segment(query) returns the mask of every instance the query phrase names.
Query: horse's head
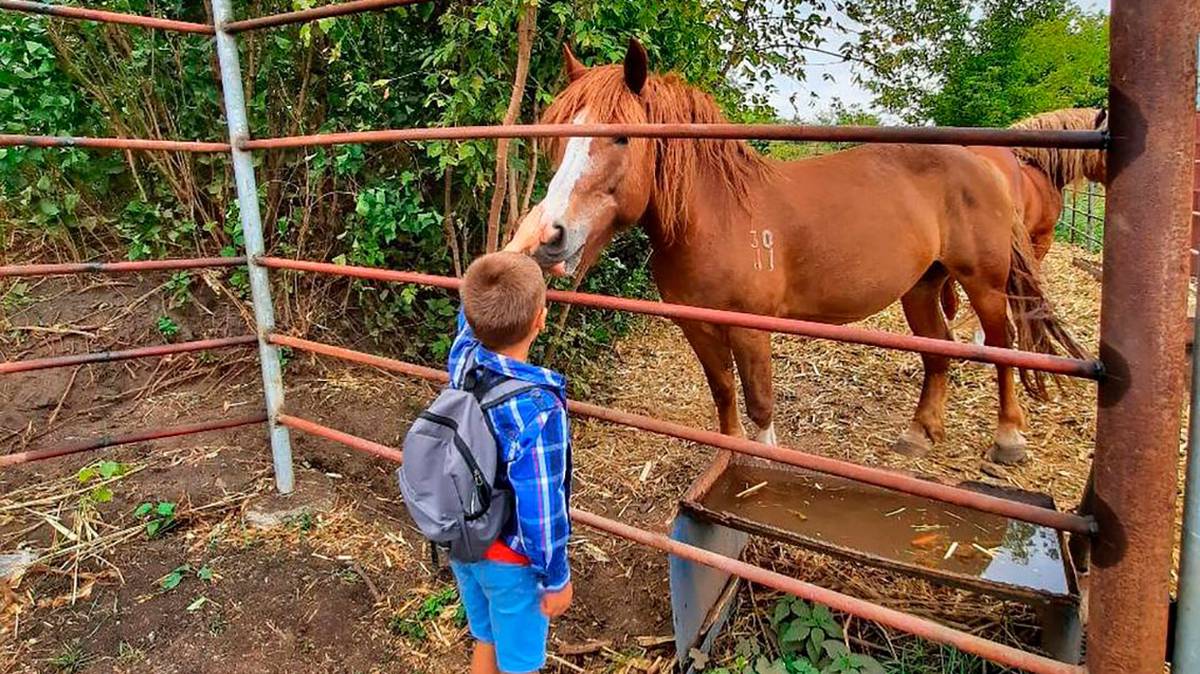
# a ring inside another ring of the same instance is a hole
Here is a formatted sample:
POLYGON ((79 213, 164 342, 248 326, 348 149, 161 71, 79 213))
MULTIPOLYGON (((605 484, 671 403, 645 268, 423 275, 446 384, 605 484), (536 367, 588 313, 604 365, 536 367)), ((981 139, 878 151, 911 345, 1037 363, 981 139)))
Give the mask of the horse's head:
MULTIPOLYGON (((568 274, 584 273, 615 234, 639 221, 648 206, 654 181, 655 145, 652 139, 619 137, 577 137, 551 140, 547 149, 556 170, 541 204, 541 219, 526 222, 522 227, 537 228, 537 232, 522 231, 520 235, 540 243, 533 255, 544 268, 563 263, 568 274)), ((643 123, 648 120, 642 98, 648 77, 647 51, 635 40, 631 40, 623 64, 588 68, 578 61, 567 46, 563 47, 568 84, 547 110, 543 120, 548 123, 586 124, 643 123)))

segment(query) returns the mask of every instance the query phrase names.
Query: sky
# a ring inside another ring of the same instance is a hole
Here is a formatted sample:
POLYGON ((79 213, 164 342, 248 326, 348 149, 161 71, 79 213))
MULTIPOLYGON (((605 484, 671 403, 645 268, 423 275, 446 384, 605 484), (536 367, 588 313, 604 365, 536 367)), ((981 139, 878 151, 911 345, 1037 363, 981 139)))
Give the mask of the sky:
MULTIPOLYGON (((870 109, 871 95, 853 82, 852 65, 819 55, 814 55, 808 68, 806 81, 798 81, 788 77, 780 76, 772 80, 776 91, 769 93, 770 101, 781 117, 788 118, 795 116, 805 119, 811 119, 821 112, 829 109, 836 99, 849 106, 857 105, 870 109), (833 79, 828 81, 822 76, 828 72, 833 79), (791 99, 795 97, 794 107, 791 99)), ((1109 11, 1109 0, 1074 0, 1075 4, 1087 11, 1109 11)), ((845 35, 830 27, 823 33, 827 44, 840 44, 846 40, 845 35)))

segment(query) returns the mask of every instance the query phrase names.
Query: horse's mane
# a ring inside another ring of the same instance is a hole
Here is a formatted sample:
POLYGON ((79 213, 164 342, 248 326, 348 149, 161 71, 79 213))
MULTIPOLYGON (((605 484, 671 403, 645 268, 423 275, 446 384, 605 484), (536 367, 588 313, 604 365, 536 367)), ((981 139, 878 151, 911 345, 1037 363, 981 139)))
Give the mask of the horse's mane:
MULTIPOLYGON (((1105 158, 1102 150, 1094 149, 1084 150, 1053 148, 1022 148, 1013 147, 1013 151, 1020 159, 1042 170, 1059 189, 1098 173, 1097 169, 1103 166, 1105 158)), ((1014 123, 1011 128, 1037 130, 1094 130, 1099 109, 1090 108, 1069 108, 1038 114, 1014 123)))
MULTIPOLYGON (((588 110, 588 123, 721 123, 727 121, 709 95, 690 85, 674 74, 649 76, 640 95, 633 94, 625 83, 621 65, 594 66, 559 94, 545 112, 543 122, 550 124, 571 124, 582 110, 588 110)), ((695 182, 703 170, 710 179, 722 181, 739 204, 745 206, 753 180, 767 170, 768 163, 745 142, 733 140, 652 139, 655 159, 654 200, 661 236, 667 244, 680 235, 688 219, 687 209, 695 182)))

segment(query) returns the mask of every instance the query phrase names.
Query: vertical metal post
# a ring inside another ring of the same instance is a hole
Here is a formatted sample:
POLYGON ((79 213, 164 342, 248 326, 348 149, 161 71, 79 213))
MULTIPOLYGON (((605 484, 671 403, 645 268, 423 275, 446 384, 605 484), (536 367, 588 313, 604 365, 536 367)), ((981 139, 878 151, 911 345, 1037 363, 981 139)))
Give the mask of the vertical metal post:
MULTIPOLYGON (((1189 414, 1188 453, 1178 586, 1177 620, 1174 639, 1175 649, 1172 665, 1174 674, 1200 674, 1200 580, 1200 347, 1200 311, 1197 311, 1193 327, 1191 394, 1189 414)), ((1197 88, 1196 110, 1200 113, 1200 82, 1197 88)), ((1196 294, 1200 300, 1200 285, 1196 294)), ((1200 53, 1200 41, 1196 46, 1200 53)), ((1194 140, 1200 140, 1200 133, 1194 140)), ((1193 257, 1189 251, 1189 261, 1193 257)))
POLYGON ((1070 214, 1069 235, 1069 241, 1073 244, 1075 241, 1077 227, 1076 223, 1077 205, 1076 192, 1074 188, 1068 188, 1064 191, 1064 195, 1069 201, 1068 209, 1070 214))
POLYGON ((216 30, 215 38, 230 141, 241 223, 248 262, 248 272, 259 343, 260 359, 277 491, 287 494, 293 490, 294 482, 289 429, 277 423, 277 417, 283 407, 284 395, 280 362, 277 349, 266 341, 275 326, 268 271, 255 263, 255 259, 265 253, 265 249, 254 169, 251 154, 239 148, 239 143, 249 138, 249 132, 237 43, 236 38, 224 30, 224 25, 233 19, 230 0, 212 0, 213 18, 216 30))
POLYGON ((1087 661, 1090 674, 1162 674, 1167 639, 1169 592, 1183 388, 1185 336, 1190 142, 1196 61, 1196 3, 1192 0, 1119 0, 1113 3, 1111 30, 1109 189, 1104 236, 1100 352, 1108 373, 1099 386, 1094 489, 1088 504, 1100 527, 1091 555, 1087 661))

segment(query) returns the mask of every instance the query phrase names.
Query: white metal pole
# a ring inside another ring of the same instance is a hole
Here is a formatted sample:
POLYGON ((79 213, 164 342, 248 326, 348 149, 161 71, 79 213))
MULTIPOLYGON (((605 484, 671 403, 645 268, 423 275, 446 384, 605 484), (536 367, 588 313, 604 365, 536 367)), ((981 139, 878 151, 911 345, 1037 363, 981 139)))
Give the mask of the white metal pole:
POLYGON ((230 0, 212 0, 215 39, 221 77, 241 223, 248 262, 248 273, 258 336, 262 376, 277 491, 287 494, 294 489, 294 481, 289 429, 277 423, 277 417, 283 407, 284 397, 281 368, 277 349, 266 340, 275 324, 267 269, 255 263, 256 258, 265 253, 265 248, 255 175, 251 154, 239 148, 239 143, 249 138, 249 131, 237 42, 234 35, 224 30, 224 25, 233 19, 230 0))

